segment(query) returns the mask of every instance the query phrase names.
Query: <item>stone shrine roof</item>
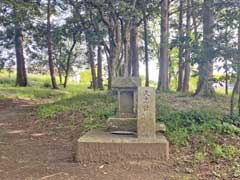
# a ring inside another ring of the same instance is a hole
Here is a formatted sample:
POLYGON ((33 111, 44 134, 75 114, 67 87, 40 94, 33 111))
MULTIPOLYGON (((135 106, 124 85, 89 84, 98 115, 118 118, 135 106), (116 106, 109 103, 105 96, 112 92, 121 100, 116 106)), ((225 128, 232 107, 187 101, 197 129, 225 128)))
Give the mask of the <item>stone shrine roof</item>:
POLYGON ((118 78, 114 78, 112 81, 112 88, 136 88, 140 86, 141 86, 141 79, 138 77, 117 77, 118 78))

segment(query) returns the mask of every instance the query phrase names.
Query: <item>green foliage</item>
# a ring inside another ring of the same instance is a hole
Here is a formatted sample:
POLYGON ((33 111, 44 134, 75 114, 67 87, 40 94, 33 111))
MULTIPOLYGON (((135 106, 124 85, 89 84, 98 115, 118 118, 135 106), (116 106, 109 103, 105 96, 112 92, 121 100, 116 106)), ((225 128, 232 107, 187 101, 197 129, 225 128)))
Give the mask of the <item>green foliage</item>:
POLYGON ((240 128, 236 127, 235 125, 224 122, 220 128, 222 133, 232 136, 240 135, 240 128))
POLYGON ((212 155, 215 160, 220 158, 224 156, 224 154, 222 146, 218 144, 213 144, 212 147, 212 155))
POLYGON ((52 87, 51 86, 51 84, 47 82, 46 81, 43 85, 43 87, 48 88, 52 87))
POLYGON ((193 110, 185 112, 183 111, 170 113, 163 115, 158 116, 158 121, 165 123, 167 126, 167 130, 166 134, 171 142, 174 144, 179 145, 187 145, 188 143, 189 137, 194 135, 203 134, 208 135, 208 133, 216 133, 230 135, 232 136, 240 134, 240 129, 236 126, 229 123, 225 116, 217 112, 206 110, 193 110))
POLYGON ((238 158, 239 152, 240 154, 239 148, 238 150, 235 146, 229 145, 230 146, 225 145, 224 147, 223 145, 224 158, 230 161, 234 160, 237 156, 238 158))
POLYGON ((171 143, 176 145, 179 146, 184 146, 188 144, 189 135, 187 129, 183 128, 177 128, 174 130, 167 130, 166 134, 168 138, 171 143))
POLYGON ((235 147, 231 145, 225 145, 213 144, 212 147, 212 153, 211 151, 212 156, 215 161, 219 159, 220 158, 225 158, 223 159, 231 161, 233 160, 238 156, 239 152, 239 150, 235 147))
POLYGON ((167 130, 166 134, 169 138, 172 143, 178 145, 187 145, 188 143, 188 138, 191 134, 208 130, 210 127, 205 125, 206 122, 210 122, 215 120, 215 116, 209 112, 203 112, 197 111, 193 110, 195 111, 183 112, 178 112, 167 114, 163 116, 158 116, 158 121, 163 122, 167 125, 167 130))
POLYGON ((204 152, 200 151, 198 151, 194 153, 194 159, 198 162, 203 162, 205 159, 206 158, 204 152))

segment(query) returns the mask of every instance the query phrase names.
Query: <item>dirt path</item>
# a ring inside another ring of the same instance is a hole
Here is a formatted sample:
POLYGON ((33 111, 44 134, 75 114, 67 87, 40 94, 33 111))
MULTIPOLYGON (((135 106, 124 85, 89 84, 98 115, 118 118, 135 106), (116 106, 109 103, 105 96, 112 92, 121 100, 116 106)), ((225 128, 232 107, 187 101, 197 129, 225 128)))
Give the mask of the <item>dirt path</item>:
POLYGON ((33 104, 23 101, 10 101, 6 102, 0 102, 0 180, 33 180, 37 179, 42 180, 91 180, 153 180, 186 179, 193 179, 187 174, 182 173, 175 171, 174 163, 148 162, 122 162, 111 164, 81 164, 74 162, 74 143, 77 137, 81 135, 81 130, 74 131, 69 129, 58 131, 55 129, 49 129, 39 130, 36 126, 36 121, 33 112, 33 104))

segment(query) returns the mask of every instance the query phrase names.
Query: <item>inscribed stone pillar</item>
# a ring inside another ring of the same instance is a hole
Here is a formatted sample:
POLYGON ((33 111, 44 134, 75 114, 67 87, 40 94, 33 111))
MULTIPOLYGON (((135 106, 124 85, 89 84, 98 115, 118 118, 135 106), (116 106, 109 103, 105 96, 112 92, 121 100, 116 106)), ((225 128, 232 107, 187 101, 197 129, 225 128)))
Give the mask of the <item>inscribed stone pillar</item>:
POLYGON ((155 128, 155 108, 156 110, 155 103, 155 89, 150 87, 138 87, 138 92, 137 119, 137 133, 138 137, 147 138, 152 138, 156 137, 155 128))

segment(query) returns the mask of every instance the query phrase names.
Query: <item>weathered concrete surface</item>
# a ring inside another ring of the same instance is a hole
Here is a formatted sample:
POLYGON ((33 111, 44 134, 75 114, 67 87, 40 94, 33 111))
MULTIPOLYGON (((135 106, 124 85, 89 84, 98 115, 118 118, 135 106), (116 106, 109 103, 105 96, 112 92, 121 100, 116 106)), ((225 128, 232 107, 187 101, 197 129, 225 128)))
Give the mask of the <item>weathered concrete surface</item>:
POLYGON ((117 161, 140 160, 167 160, 169 157, 169 146, 168 142, 165 137, 160 135, 155 138, 150 139, 150 138, 144 139, 146 138, 138 138, 134 136, 113 135, 106 131, 102 129, 98 129, 96 130, 92 130, 87 133, 83 136, 79 138, 77 146, 76 160, 79 162, 112 162, 117 161))
POLYGON ((112 117, 107 120, 107 129, 111 131, 113 130, 130 131, 135 131, 136 133, 137 129, 137 119, 135 118, 122 118, 112 117))
POLYGON ((156 136, 156 125, 155 113, 156 109, 155 96, 155 89, 150 87, 138 87, 138 94, 137 113, 137 131, 138 137, 153 138, 156 136))

